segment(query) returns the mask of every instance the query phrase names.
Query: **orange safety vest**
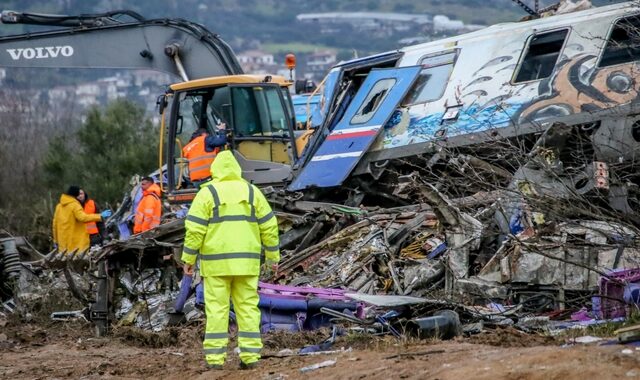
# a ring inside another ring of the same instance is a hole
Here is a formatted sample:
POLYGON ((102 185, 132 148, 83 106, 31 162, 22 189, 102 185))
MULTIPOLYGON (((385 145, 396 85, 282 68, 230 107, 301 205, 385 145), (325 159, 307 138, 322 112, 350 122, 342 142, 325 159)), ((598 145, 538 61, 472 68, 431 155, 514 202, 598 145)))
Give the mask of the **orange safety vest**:
POLYGON ((210 167, 220 149, 216 148, 211 152, 207 152, 205 148, 205 140, 208 135, 207 134, 203 134, 190 141, 187 145, 183 147, 182 152, 184 158, 187 158, 188 162, 190 177, 190 181, 199 181, 211 176, 210 167))
MULTIPOLYGON (((96 212, 96 207, 94 202, 91 198, 85 202, 84 207, 84 212, 87 214, 95 214, 96 212)), ((90 235, 98 234, 99 232, 96 222, 87 222, 89 223, 85 223, 87 233, 90 235)))
POLYGON ((156 184, 152 184, 147 190, 143 192, 143 196, 137 208, 134 223, 134 228, 133 230, 134 234, 149 230, 159 225, 161 221, 162 205, 160 198, 161 192, 160 187, 156 184))

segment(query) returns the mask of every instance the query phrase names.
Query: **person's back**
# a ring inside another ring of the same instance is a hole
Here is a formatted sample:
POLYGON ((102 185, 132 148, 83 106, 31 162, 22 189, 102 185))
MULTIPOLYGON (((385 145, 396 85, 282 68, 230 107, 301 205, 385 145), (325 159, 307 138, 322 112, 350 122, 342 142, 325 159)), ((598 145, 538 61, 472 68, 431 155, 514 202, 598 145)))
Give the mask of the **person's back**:
POLYGON ((241 367, 255 366, 260 357, 261 348, 259 298, 257 292, 261 255, 263 250, 268 261, 275 263, 280 259, 279 249, 278 224, 269 204, 258 188, 242 179, 240 166, 230 151, 222 151, 211 166, 212 180, 202 185, 191 206, 185 222, 186 231, 182 259, 185 263, 185 274, 191 273, 196 258, 200 257, 200 273, 204 281, 207 323, 205 338, 203 343, 207 365, 213 368, 221 368, 226 358, 228 338, 229 298, 232 298, 238 325, 238 345, 240 349, 241 367))
POLYGON ((189 143, 182 148, 182 156, 188 160, 189 174, 190 180, 193 182, 205 180, 210 176, 210 167, 216 156, 219 150, 217 147, 212 150, 207 150, 206 138, 209 136, 205 129, 200 129, 194 133, 194 135, 189 143))

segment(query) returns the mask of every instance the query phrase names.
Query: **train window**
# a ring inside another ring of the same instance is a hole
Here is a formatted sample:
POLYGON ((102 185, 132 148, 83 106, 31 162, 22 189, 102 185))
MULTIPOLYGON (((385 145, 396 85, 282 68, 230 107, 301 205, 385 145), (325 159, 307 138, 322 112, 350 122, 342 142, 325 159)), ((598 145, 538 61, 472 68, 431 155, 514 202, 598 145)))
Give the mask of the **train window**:
POLYGON ((526 54, 521 62, 516 76, 515 83, 525 82, 547 78, 551 75, 556 64, 568 33, 568 29, 538 34, 531 38, 526 54))
POLYGON ((619 20, 615 25, 607 42, 599 66, 604 67, 640 60, 640 16, 634 16, 619 20))
POLYGON ((408 105, 424 103, 439 99, 443 95, 454 65, 456 52, 441 54, 424 58, 420 62, 422 69, 414 85, 405 98, 403 104, 408 105))
POLYGON ((350 124, 360 124, 365 123, 373 117, 381 104, 388 94, 389 90, 395 85, 397 79, 390 78, 386 79, 382 79, 375 83, 362 103, 362 104, 357 112, 350 121, 350 124))

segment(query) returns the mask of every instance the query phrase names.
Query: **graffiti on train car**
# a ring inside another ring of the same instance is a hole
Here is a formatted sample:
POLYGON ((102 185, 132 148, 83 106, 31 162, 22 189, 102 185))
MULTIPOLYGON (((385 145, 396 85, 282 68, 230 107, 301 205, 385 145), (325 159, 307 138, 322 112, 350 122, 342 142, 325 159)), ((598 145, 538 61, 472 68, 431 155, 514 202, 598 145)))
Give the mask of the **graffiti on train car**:
POLYGON ((583 112, 594 112, 630 103, 636 101, 639 95, 640 85, 635 78, 640 72, 640 66, 635 63, 625 64, 608 67, 595 67, 599 57, 589 54, 579 54, 571 58, 563 57, 552 76, 543 80, 519 85, 503 84, 501 90, 507 92, 482 103, 478 100, 488 97, 489 88, 482 88, 483 83, 489 82, 494 78, 484 72, 491 67, 496 74, 502 71, 509 71, 509 76, 517 66, 511 56, 503 56, 490 60, 474 73, 475 79, 467 84, 459 86, 461 103, 472 100, 470 104, 460 106, 456 120, 450 123, 445 122, 445 111, 435 112, 424 115, 413 111, 414 107, 400 107, 386 124, 383 140, 377 147, 382 148, 389 148, 430 141, 435 139, 485 131, 533 122, 541 122, 547 119, 567 116, 583 112), (533 97, 521 95, 530 91, 534 91, 533 97))

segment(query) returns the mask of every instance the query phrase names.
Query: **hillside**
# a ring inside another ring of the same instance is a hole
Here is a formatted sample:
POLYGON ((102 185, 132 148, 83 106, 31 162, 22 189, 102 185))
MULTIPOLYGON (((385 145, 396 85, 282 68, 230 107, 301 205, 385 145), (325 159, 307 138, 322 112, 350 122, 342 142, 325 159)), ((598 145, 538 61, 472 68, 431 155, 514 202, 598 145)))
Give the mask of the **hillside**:
MULTIPOLYGON (((404 31, 395 30, 385 33, 377 33, 373 30, 358 30, 357 23, 340 29, 337 33, 326 33, 318 27, 297 21, 296 16, 303 13, 338 12, 390 12, 420 15, 431 15, 442 14, 453 20, 460 20, 467 24, 488 25, 500 22, 516 21, 527 14, 510 0, 348 0, 325 0, 321 1, 295 0, 104 0, 95 1, 75 0, 9 0, 0 2, 1 8, 30 12, 78 15, 120 9, 131 9, 148 18, 183 18, 203 24, 210 30, 221 35, 237 53, 257 49, 274 55, 277 64, 288 51, 299 55, 301 64, 306 62, 306 55, 318 50, 331 49, 337 53, 336 60, 372 54, 400 47, 418 38, 434 39, 447 35, 461 33, 465 30, 435 33, 413 26, 404 31)), ((5 84, 11 87, 45 88, 48 83, 76 83, 113 73, 82 70, 51 70, 39 71, 38 75, 32 75, 31 70, 13 69, 5 84)), ((0 24, 0 35, 15 34, 42 29, 46 27, 0 24)), ((600 5, 620 1, 612 0, 598 0, 593 2, 600 5)), ((552 4, 556 0, 541 0, 541 6, 552 4)), ((318 72, 314 77, 322 77, 324 73, 318 72)), ((531 5, 534 0, 524 0, 531 5)))
MULTIPOLYGON (((183 18, 198 22, 219 34, 235 48, 243 48, 248 41, 258 40, 262 44, 297 44, 326 46, 335 48, 364 50, 363 53, 379 51, 395 47, 398 42, 358 35, 342 35, 338 38, 311 33, 296 22, 296 15, 303 13, 328 12, 394 12, 416 14, 443 14, 452 19, 459 19, 467 23, 484 25, 517 20, 526 13, 510 0, 364 0, 326 0, 320 1, 298 0, 158 0, 104 0, 96 1, 74 0, 11 0, 2 2, 3 9, 12 9, 32 12, 74 14, 100 12, 117 9, 131 9, 149 18, 183 18)), ((12 34, 24 31, 24 27, 0 25, 0 35, 12 34)), ((601 5, 618 1, 600 0, 593 2, 601 5)), ((554 2, 547 0, 540 2, 544 5, 554 2)))

